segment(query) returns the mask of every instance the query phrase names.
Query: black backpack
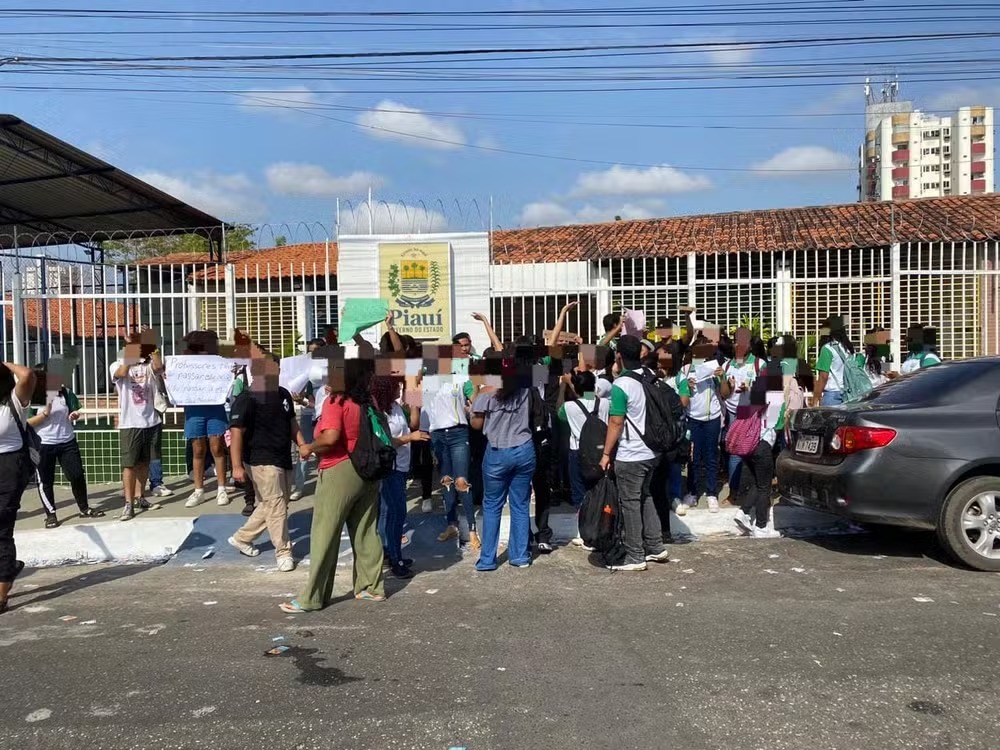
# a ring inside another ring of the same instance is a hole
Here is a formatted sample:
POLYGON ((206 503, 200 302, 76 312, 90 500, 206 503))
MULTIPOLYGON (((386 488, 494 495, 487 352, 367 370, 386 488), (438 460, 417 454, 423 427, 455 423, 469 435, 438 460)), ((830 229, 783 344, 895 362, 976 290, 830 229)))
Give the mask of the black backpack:
POLYGON ((607 424, 599 417, 600 399, 595 396, 594 403, 594 411, 589 413, 580 401, 573 402, 584 414, 585 420, 580 432, 578 453, 580 470, 586 487, 591 487, 603 477, 605 472, 601 470, 600 463, 603 456, 607 430, 607 424))
POLYGON ((625 558, 624 536, 624 524, 617 489, 613 478, 605 474, 591 487, 587 490, 584 502, 580 509, 579 524, 580 536, 586 545, 593 548, 602 555, 606 565, 620 564, 625 558))
POLYGON ((358 475, 365 481, 377 481, 387 477, 396 467, 396 451, 392 443, 391 434, 386 415, 373 406, 362 406, 358 437, 353 451, 350 452, 350 459, 358 475))
POLYGON ((675 453, 684 436, 681 421, 678 416, 683 414, 679 398, 670 386, 658 379, 653 384, 639 374, 632 371, 625 373, 620 377, 629 377, 642 384, 646 405, 645 432, 641 432, 626 416, 626 429, 630 426, 638 432, 646 446, 655 453, 662 455, 670 455, 675 453))
POLYGON ((535 450, 548 450, 551 445, 552 433, 549 408, 536 387, 532 386, 528 388, 529 394, 529 419, 535 450))

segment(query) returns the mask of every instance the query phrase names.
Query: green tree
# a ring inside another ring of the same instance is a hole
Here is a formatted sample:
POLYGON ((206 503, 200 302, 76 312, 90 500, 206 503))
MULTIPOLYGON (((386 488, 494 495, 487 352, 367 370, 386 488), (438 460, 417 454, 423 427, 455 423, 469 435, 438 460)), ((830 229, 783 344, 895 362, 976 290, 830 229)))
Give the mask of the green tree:
MULTIPOLYGON (((201 255, 208 259, 209 249, 209 242, 204 236, 196 234, 177 234, 167 236, 118 241, 108 241, 101 244, 105 263, 118 264, 132 263, 145 259, 183 253, 201 255)), ((252 249, 256 247, 256 233, 252 225, 240 224, 226 228, 226 245, 229 252, 252 249)))

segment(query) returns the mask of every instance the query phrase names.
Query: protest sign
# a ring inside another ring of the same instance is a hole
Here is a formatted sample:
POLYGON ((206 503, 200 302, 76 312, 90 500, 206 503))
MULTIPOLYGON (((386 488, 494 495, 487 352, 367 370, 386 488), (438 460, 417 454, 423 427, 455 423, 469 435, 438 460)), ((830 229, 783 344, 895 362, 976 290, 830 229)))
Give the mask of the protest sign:
POLYGON ((384 321, 388 317, 389 304, 386 299, 352 298, 345 301, 339 332, 341 341, 350 341, 355 335, 384 321))
POLYGON ((169 398, 176 406, 221 405, 225 403, 234 379, 234 367, 237 363, 233 360, 213 355, 182 355, 165 357, 165 382, 169 398))
POLYGON ((646 317, 644 311, 634 311, 626 310, 622 317, 622 326, 624 334, 644 338, 646 331, 646 317))

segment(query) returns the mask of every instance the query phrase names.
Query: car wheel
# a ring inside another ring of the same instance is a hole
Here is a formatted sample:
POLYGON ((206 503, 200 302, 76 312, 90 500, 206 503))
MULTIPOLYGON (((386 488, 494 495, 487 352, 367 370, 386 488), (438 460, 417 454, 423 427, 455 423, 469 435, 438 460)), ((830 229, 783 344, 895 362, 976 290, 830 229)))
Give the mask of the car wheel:
POLYGON ((947 551, 960 561, 977 570, 993 572, 1000 572, 1000 477, 989 476, 971 479, 957 486, 951 491, 943 504, 937 532, 940 541, 947 551))

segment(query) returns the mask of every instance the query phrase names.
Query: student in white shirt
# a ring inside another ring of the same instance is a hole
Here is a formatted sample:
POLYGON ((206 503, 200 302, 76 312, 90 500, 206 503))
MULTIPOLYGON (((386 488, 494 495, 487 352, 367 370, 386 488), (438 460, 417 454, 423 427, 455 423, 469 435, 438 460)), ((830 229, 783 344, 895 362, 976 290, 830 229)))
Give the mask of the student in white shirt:
POLYGON ((851 360, 864 367, 864 355, 857 352, 839 318, 831 318, 829 340, 822 346, 816 365, 817 374, 814 386, 813 405, 834 406, 844 403, 844 370, 851 360))
POLYGON ((702 490, 705 495, 710 512, 718 512, 718 470, 722 424, 722 401, 729 397, 729 383, 723 378, 724 369, 712 360, 693 365, 690 348, 685 355, 686 364, 677 375, 678 393, 688 415, 688 426, 693 447, 693 458, 688 467, 688 492, 683 501, 689 507, 696 507, 702 490), (699 475, 703 471, 704 479, 699 483, 699 475))
POLYGON ((38 492, 47 515, 45 528, 55 528, 59 526, 54 499, 55 466, 59 465, 70 484, 81 517, 92 518, 103 517, 104 513, 89 506, 86 476, 80 448, 76 438, 74 425, 80 414, 80 401, 73 392, 63 386, 56 391, 48 393, 45 406, 35 409, 28 422, 38 435, 41 446, 40 453, 38 492))
POLYGON ((907 339, 909 355, 900 368, 900 374, 905 375, 910 374, 919 370, 940 365, 942 361, 936 350, 936 334, 934 329, 921 325, 908 328, 907 339))
POLYGON ((36 471, 25 440, 25 425, 27 410, 36 382, 35 373, 29 368, 10 363, 2 363, 0 367, 0 615, 7 610, 9 594, 15 580, 24 567, 24 563, 16 559, 16 548, 14 540, 14 527, 23 492, 29 480, 36 471))

